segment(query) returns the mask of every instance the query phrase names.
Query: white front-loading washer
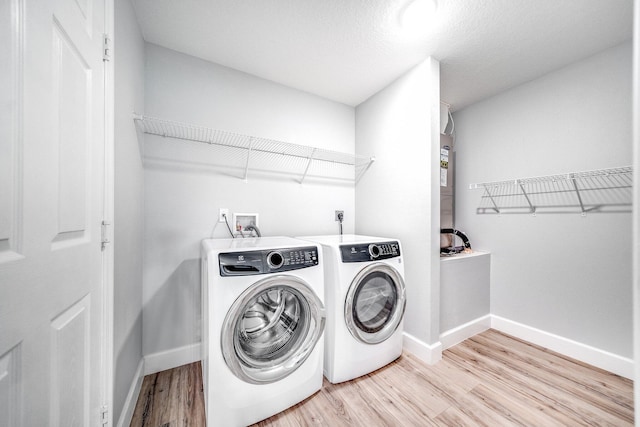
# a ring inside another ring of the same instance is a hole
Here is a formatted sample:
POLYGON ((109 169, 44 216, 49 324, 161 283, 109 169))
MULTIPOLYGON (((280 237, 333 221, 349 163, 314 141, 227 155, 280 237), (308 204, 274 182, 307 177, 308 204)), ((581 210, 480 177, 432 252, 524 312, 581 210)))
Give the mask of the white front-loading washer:
POLYGON ((354 235, 334 235, 330 236, 308 236, 299 238, 320 244, 323 249, 325 272, 325 302, 327 317, 325 336, 324 375, 332 383, 338 383, 359 377, 382 367, 398 358, 402 352, 403 321, 406 301, 403 260, 400 241, 396 239, 354 235))
POLYGON ((246 238, 248 239, 208 239, 202 241, 202 362, 206 417, 208 426, 239 426, 248 425, 269 417, 307 398, 321 388, 323 372, 323 335, 325 324, 324 293, 324 275, 318 246, 312 243, 285 237, 246 238))

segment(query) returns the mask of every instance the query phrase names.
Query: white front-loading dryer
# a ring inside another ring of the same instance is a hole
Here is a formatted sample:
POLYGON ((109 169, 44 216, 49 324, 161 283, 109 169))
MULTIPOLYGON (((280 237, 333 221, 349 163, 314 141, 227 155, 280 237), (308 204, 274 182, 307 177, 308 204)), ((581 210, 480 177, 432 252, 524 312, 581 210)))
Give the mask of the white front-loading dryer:
POLYGON ((208 426, 239 426, 248 425, 269 417, 303 400, 322 388, 323 336, 325 324, 324 293, 324 275, 318 246, 309 242, 283 237, 266 237, 247 239, 208 239, 202 241, 202 315, 203 319, 202 358, 205 407, 208 426))
POLYGON ((325 272, 325 302, 327 317, 325 336, 324 375, 333 384, 353 379, 371 372, 384 366, 398 358, 402 352, 403 321, 406 301, 403 260, 400 241, 396 239, 354 235, 333 235, 329 236, 308 236, 299 238, 320 244, 323 249, 325 272))

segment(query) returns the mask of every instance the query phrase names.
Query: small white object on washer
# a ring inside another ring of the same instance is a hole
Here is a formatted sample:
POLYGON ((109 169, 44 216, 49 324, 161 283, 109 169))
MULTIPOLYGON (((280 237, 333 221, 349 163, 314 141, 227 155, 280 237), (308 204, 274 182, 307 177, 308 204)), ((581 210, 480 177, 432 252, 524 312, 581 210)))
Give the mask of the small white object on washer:
POLYGON ((324 376, 333 384, 353 379, 381 368, 399 357, 402 352, 403 321, 406 301, 403 258, 400 241, 396 239, 355 235, 333 235, 329 236, 307 236, 298 238, 322 245, 324 257, 325 275, 325 304, 327 312, 327 325, 325 335, 324 376))
POLYGON ((317 244, 285 237, 266 237, 246 239, 207 239, 202 242, 202 314, 203 320, 202 359, 205 406, 208 426, 241 426, 248 425, 269 417, 303 400, 321 388, 325 321, 322 257, 317 244))

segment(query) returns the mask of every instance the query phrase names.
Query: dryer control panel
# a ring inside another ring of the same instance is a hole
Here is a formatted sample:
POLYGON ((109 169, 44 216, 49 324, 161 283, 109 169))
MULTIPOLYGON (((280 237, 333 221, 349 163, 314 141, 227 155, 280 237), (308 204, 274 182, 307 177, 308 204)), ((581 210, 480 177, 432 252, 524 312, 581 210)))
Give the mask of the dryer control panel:
POLYGON ((287 248, 268 250, 246 251, 223 253, 219 253, 220 276, 242 276, 264 274, 289 271, 318 265, 318 251, 316 246, 306 247, 287 248))
POLYGON ((365 262, 377 260, 382 260, 401 256, 400 255, 400 244, 396 241, 388 241, 390 242, 370 243, 345 245, 341 245, 340 247, 342 262, 365 262))

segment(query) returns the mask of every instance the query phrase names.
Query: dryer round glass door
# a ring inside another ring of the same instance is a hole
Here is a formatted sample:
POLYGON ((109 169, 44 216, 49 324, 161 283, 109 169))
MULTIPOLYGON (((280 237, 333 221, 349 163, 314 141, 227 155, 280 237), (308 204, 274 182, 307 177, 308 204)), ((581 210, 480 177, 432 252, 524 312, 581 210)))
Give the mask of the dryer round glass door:
POLYGON ((401 323, 404 313, 406 301, 404 280, 398 271, 389 265, 382 263, 375 263, 366 267, 359 272, 352 282, 347 294, 345 302, 345 320, 347 327, 352 335, 361 342, 372 344, 383 342, 393 334, 401 323))
POLYGON ((307 283, 296 277, 283 275, 266 278, 249 287, 235 301, 226 315, 221 332, 221 347, 226 364, 237 377, 249 383, 260 384, 275 382, 291 374, 308 358, 323 333, 325 322, 325 313, 323 304, 307 283))

